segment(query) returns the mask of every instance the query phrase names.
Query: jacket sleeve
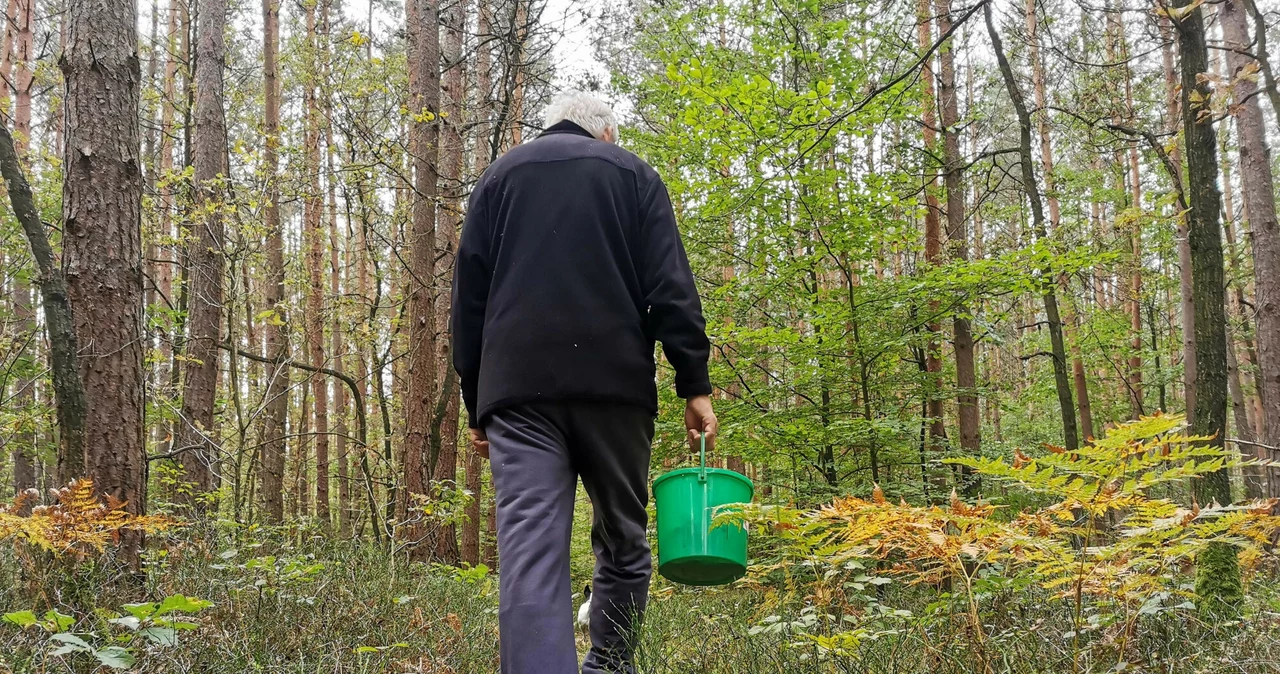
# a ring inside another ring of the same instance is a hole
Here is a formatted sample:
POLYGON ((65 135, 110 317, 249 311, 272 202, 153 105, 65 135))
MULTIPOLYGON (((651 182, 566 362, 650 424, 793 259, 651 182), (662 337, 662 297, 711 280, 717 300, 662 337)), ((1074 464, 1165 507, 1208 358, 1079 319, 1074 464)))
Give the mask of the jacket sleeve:
POLYGON ((641 280, 645 303, 649 309, 648 323, 652 335, 662 343, 664 353, 676 372, 675 380, 677 395, 684 398, 710 394, 712 389, 708 374, 709 342, 705 330, 705 322, 693 275, 678 230, 666 186, 653 174, 641 194, 641 212, 644 218, 641 231, 642 268, 641 280))
POLYGON ((489 259, 491 232, 481 188, 478 183, 470 198, 455 261, 451 309, 451 348, 453 365, 459 377, 461 390, 468 415, 469 428, 478 428, 477 407, 477 393, 486 309, 492 274, 492 264, 489 259))

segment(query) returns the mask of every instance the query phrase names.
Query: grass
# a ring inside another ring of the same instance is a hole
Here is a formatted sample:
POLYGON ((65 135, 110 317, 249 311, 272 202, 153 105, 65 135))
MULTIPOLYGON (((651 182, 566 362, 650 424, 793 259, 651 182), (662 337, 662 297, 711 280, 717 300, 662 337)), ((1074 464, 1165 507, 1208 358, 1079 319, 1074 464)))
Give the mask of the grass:
MULTIPOLYGON (((100 645, 118 632, 92 611, 180 593, 213 601, 213 607, 198 615, 199 628, 181 634, 178 646, 138 648, 135 672, 274 672, 278 673, 401 672, 480 674, 498 671, 496 577, 464 580, 447 569, 395 561, 367 544, 330 541, 295 531, 233 536, 211 532, 171 540, 166 552, 151 554, 146 581, 113 580, 108 566, 88 567, 77 579, 34 602, 8 547, 0 565, 0 599, 5 610, 59 608, 79 619, 73 631, 100 645)), ((682 588, 657 579, 636 654, 639 670, 647 674, 922 673, 1015 672, 1025 674, 1073 671, 1069 614, 1036 596, 1040 590, 1028 587, 994 592, 984 600, 983 653, 975 652, 973 633, 952 602, 932 588, 885 586, 850 600, 828 601, 817 611, 801 577, 720 589, 682 588)), ((1130 672, 1280 672, 1280 598, 1255 587, 1243 620, 1223 625, 1205 623, 1186 611, 1160 611, 1150 616, 1126 658, 1130 672)), ((93 672, 96 662, 87 655, 54 656, 45 633, 0 625, 0 672, 93 672)), ((1083 658, 1074 671, 1114 671, 1119 658, 1083 658)), ((1097 625, 1085 637, 1095 642, 1116 638, 1105 625, 1097 625)))

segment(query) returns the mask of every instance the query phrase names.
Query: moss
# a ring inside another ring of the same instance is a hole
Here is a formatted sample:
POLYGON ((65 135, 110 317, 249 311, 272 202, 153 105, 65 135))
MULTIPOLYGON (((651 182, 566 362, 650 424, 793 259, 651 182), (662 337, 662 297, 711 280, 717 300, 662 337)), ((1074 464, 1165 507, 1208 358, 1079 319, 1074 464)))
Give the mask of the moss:
POLYGON ((1238 613, 1243 597, 1243 588, 1236 548, 1228 544, 1214 543, 1205 548, 1197 557, 1196 592, 1201 599, 1200 604, 1202 612, 1221 617, 1228 617, 1238 613))

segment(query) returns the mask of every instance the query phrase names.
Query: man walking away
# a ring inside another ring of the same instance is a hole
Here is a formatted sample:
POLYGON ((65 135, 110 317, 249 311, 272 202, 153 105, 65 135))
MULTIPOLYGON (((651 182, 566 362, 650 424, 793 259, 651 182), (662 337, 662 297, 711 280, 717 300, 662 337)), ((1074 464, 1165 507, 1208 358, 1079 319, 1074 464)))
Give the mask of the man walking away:
POLYGON ((591 538, 596 558, 590 614, 591 649, 582 666, 583 674, 634 673, 630 643, 646 604, 652 566, 646 537, 649 463, 657 404, 654 351, 657 340, 674 369, 677 394, 687 400, 685 419, 691 445, 704 433, 711 448, 716 430, 707 366, 709 349, 699 298, 665 187, 653 168, 616 144, 618 131, 613 111, 598 98, 572 92, 553 101, 543 116, 547 128, 537 139, 508 151, 483 174, 471 195, 456 260, 452 312, 454 366, 459 374, 475 450, 490 457, 496 496, 500 573, 500 654, 503 674, 568 674, 578 671, 571 602, 569 551, 576 482, 580 476, 595 509, 591 538))

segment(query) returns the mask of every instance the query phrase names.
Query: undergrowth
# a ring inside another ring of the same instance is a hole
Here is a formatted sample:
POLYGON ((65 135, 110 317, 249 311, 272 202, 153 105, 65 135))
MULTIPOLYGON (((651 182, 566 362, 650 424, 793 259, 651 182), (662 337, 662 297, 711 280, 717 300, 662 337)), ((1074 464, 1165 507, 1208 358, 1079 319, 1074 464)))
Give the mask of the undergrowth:
MULTIPOLYGON (((847 496, 815 511, 775 505, 725 511, 719 524, 752 521, 752 574, 729 588, 680 588, 657 578, 636 650, 640 674, 1040 673, 1126 671, 1175 674, 1280 672, 1280 592, 1271 549, 1275 530, 1274 503, 1181 505, 1153 496, 1150 488, 1239 464, 1180 434, 1181 418, 1151 418, 1112 432, 1113 440, 1071 453, 1051 447, 1035 458, 1016 451, 1012 461, 965 460, 986 481, 1004 481, 1013 492, 1039 494, 1014 508, 960 499, 937 505, 894 504, 877 489, 866 500, 847 496), (1205 611, 1195 588, 1195 562, 1229 547, 1247 572, 1227 611, 1205 611)), ((55 505, 30 513, 28 501, 0 511, 0 615, 0 672, 95 672, 118 668, 142 672, 420 672, 438 674, 485 674, 498 671, 497 579, 488 569, 412 564, 368 542, 338 541, 308 525, 271 528, 222 522, 185 526, 167 519, 135 520, 116 512, 118 504, 92 505, 81 483, 55 505), (128 573, 111 555, 111 542, 132 525, 150 533, 141 573, 128 573)), ((574 546, 575 587, 590 571, 585 546, 574 546)))

